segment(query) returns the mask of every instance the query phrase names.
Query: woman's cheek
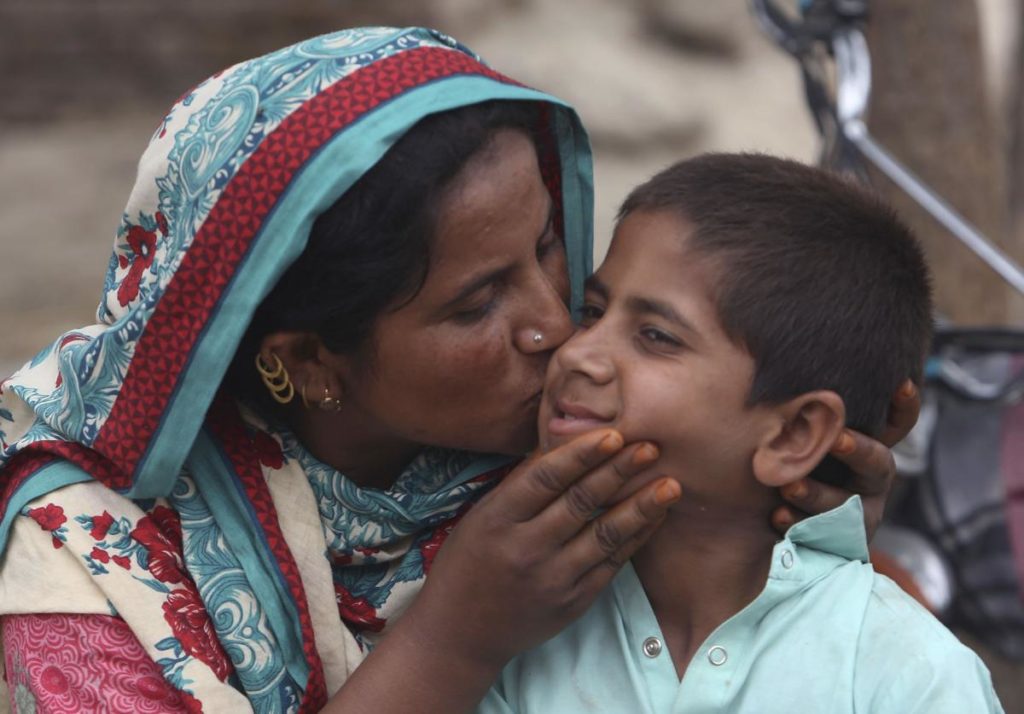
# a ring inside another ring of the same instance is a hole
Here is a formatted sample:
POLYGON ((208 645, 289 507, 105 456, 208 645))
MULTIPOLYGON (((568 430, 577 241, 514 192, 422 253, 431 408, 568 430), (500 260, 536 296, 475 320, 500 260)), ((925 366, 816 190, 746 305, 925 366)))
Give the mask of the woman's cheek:
POLYGON ((512 346, 498 327, 489 324, 482 329, 464 328, 466 334, 449 341, 446 350, 450 364, 458 366, 463 378, 481 375, 498 382, 501 375, 493 371, 509 358, 512 346))
POLYGON ((568 271, 567 259, 563 248, 558 257, 551 260, 552 264, 546 271, 550 283, 567 306, 570 300, 571 289, 568 271))

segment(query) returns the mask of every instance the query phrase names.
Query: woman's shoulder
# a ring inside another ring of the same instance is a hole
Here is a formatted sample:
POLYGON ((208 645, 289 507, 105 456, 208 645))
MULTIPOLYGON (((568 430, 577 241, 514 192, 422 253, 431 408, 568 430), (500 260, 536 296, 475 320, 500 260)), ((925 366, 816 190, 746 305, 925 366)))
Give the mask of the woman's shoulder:
MULTIPOLYGON (((167 577, 162 569, 179 568, 181 560, 181 529, 178 514, 164 500, 133 501, 95 480, 88 479, 50 491, 28 502, 10 516, 10 528, 0 572, 0 614, 35 612, 111 613, 110 592, 117 589, 112 583, 128 579, 167 577)), ((70 469, 79 468, 67 462, 60 462, 70 469)))

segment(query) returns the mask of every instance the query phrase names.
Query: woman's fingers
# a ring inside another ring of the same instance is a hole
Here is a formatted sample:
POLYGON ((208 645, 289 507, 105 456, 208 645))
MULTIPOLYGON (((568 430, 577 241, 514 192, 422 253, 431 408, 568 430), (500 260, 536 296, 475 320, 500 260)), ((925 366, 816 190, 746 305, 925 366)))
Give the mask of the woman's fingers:
POLYGON ((615 571, 642 545, 665 516, 669 507, 680 499, 681 491, 679 484, 671 478, 664 477, 633 494, 623 501, 591 521, 588 526, 566 543, 562 553, 569 571, 581 573, 581 580, 591 577, 590 572, 596 569, 615 571))
POLYGON ((848 485, 848 490, 866 497, 887 494, 891 486, 896 473, 894 457, 891 450, 884 444, 858 432, 844 429, 830 452, 832 456, 845 463, 852 473, 852 479, 848 485))
POLYGON ((803 513, 798 511, 789 505, 784 504, 774 509, 770 517, 770 520, 773 527, 780 535, 784 535, 788 529, 804 517, 803 513))
POLYGON ((787 504, 776 509, 772 515, 772 523, 781 533, 808 514, 815 515, 839 506, 855 493, 861 496, 864 508, 867 531, 870 539, 880 523, 887 496, 896 474, 895 464, 891 450, 880 442, 854 431, 844 430, 833 447, 831 455, 845 463, 852 472, 852 478, 845 488, 833 486, 810 478, 805 478, 781 488, 781 494, 787 504))
POLYGON ((781 493, 784 499, 799 512, 789 514, 789 526, 809 515, 816 515, 832 509, 842 504, 852 495, 850 491, 808 478, 781 487, 781 493))
POLYGON ((642 442, 637 444, 631 444, 574 482, 537 517, 538 524, 549 536, 559 542, 569 541, 590 524, 599 510, 605 506, 622 488, 631 479, 650 466, 657 460, 659 453, 653 444, 642 442))
POLYGON ((917 421, 921 407, 920 393, 912 381, 908 379, 901 386, 892 399, 886 425, 879 439, 884 445, 891 447, 906 437, 917 421))
MULTIPOLYGON (((612 429, 604 429, 585 434, 543 455, 532 457, 515 468, 511 474, 485 498, 490 501, 500 500, 502 515, 514 522, 523 522, 531 519, 565 494, 570 485, 623 449, 624 441, 620 433, 612 429)), ((587 494, 576 494, 581 497, 587 494)))
MULTIPOLYGON (((774 511, 771 518, 773 526, 781 533, 808 514, 817 514, 831 509, 841 504, 853 494, 849 491, 812 480, 806 479, 782 488, 782 495, 791 505, 784 505, 774 511)), ((884 512, 887 492, 868 495, 861 494, 867 536, 870 541, 880 525, 884 512)))

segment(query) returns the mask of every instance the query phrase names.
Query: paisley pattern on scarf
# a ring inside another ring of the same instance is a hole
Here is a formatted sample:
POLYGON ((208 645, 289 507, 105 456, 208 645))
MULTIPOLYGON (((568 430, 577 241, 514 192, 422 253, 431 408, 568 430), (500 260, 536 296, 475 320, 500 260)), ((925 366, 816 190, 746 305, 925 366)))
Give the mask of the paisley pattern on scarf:
POLYGON ((181 516, 182 530, 185 536, 183 555, 188 570, 195 581, 204 606, 216 631, 216 637, 230 658, 242 687, 251 701, 255 712, 285 712, 293 710, 300 698, 302 689, 286 671, 281 649, 267 621, 265 609, 253 592, 240 561, 225 541, 224 535, 190 476, 184 474, 177 483, 169 501, 181 516))
MULTIPOLYGON (((432 557, 463 512, 510 471, 510 462, 478 474, 470 470, 477 457, 465 452, 427 448, 408 465, 388 490, 361 488, 334 469, 316 460, 287 429, 275 424, 272 443, 281 445, 270 459, 281 468, 295 462, 306 475, 316 499, 333 573, 339 613, 364 648, 373 647, 389 622, 402 613, 425 578, 432 557)), ((249 415, 248 420, 258 434, 267 435, 271 427, 249 415)))

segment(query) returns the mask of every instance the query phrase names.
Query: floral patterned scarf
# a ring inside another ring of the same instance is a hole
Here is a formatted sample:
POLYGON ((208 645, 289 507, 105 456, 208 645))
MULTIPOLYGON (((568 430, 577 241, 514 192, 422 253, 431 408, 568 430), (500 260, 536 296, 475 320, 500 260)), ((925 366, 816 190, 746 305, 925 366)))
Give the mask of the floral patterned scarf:
POLYGON ((363 28, 318 37, 227 69, 193 88, 170 109, 151 139, 117 233, 96 323, 65 334, 0 385, 0 613, 79 613, 120 617, 194 711, 316 711, 358 663, 363 652, 412 597, 453 518, 502 471, 495 459, 428 451, 386 492, 359 489, 307 455, 286 431, 272 428, 215 393, 253 311, 304 247, 312 222, 378 160, 405 131, 427 114, 496 98, 538 101, 546 121, 541 135, 542 173, 557 203, 576 297, 590 267, 592 198, 588 141, 574 113, 557 100, 503 78, 455 40, 428 29, 363 28))

